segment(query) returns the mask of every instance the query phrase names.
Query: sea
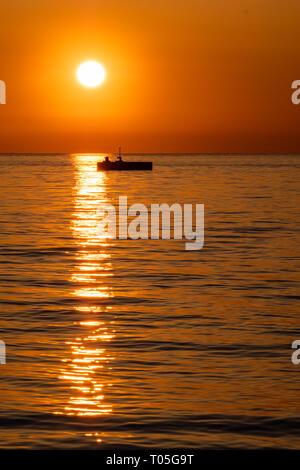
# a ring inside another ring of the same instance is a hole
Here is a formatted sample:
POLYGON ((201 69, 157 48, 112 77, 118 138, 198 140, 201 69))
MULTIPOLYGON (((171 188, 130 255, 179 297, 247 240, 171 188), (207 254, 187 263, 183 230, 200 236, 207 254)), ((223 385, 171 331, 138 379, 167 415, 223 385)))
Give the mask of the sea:
POLYGON ((104 159, 102 154, 2 155, 0 159, 0 218, 1 230, 0 253, 0 339, 5 347, 5 358, 0 365, 0 449, 115 449, 174 448, 209 449, 300 449, 300 364, 293 360, 293 342, 300 339, 299 305, 300 185, 300 156, 293 155, 125 155, 124 160, 153 161, 153 172, 97 172, 97 161, 104 159), (103 236, 99 227, 99 204, 117 204, 120 196, 127 196, 128 204, 204 204, 204 245, 202 249, 186 251, 184 239, 113 239, 103 236))

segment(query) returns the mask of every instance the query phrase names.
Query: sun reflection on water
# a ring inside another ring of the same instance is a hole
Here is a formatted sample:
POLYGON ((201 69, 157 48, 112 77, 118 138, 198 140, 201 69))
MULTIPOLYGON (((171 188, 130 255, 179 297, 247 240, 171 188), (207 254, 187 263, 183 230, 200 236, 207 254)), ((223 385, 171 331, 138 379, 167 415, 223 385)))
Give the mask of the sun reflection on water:
MULTIPOLYGON (((63 414, 90 417, 105 415, 112 413, 112 406, 105 402, 105 391, 111 384, 107 378, 111 362, 113 358, 107 349, 107 345, 115 336, 113 321, 108 322, 102 314, 110 310, 110 306, 96 304, 101 300, 113 297, 113 291, 105 281, 107 277, 113 276, 109 253, 107 249, 108 245, 99 232, 97 213, 97 209, 100 203, 107 202, 105 190, 105 174, 96 172, 96 162, 102 157, 91 155, 74 155, 75 170, 74 207, 72 230, 78 250, 75 257, 77 262, 70 279, 74 287, 71 294, 80 304, 74 307, 75 313, 81 320, 74 323, 78 336, 65 342, 69 349, 67 357, 62 361, 63 365, 59 378, 66 383, 70 392, 68 400, 63 412, 56 412, 63 414)), ((102 442, 98 433, 89 433, 84 435, 94 436, 97 442, 102 442)))

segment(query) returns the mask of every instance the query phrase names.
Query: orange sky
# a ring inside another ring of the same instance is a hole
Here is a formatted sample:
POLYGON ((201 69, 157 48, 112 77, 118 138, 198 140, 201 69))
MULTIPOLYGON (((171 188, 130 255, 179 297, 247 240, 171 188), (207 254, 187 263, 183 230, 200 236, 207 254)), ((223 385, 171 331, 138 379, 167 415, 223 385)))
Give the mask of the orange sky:
POLYGON ((0 105, 0 152, 114 152, 119 144, 127 152, 300 152, 299 126, 300 122, 300 107, 291 103, 291 82, 300 78, 300 0, 48 0, 1 0, 0 61, 0 79, 7 83, 7 105, 0 105), (78 64, 89 59, 97 60, 106 68, 107 78, 101 87, 91 89, 82 87, 77 81, 75 75, 78 64))

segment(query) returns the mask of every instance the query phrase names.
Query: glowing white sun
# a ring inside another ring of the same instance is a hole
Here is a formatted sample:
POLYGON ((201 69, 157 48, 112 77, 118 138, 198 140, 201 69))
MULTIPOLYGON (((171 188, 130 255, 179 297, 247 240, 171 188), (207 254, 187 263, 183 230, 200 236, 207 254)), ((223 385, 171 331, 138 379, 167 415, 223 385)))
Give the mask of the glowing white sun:
POLYGON ((78 67, 77 72, 77 78, 79 82, 83 85, 87 87, 95 87, 101 84, 105 78, 105 70, 103 66, 99 63, 95 61, 88 61, 83 63, 78 67))

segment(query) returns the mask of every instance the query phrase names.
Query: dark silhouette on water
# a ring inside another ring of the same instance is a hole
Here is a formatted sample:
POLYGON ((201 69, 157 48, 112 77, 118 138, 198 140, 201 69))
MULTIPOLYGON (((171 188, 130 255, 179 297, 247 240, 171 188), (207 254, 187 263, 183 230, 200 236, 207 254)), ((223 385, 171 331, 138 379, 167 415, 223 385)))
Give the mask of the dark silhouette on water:
POLYGON ((122 162, 123 160, 122 161, 121 151, 121 147, 119 147, 118 161, 122 162))
POLYGON ((97 162, 97 171, 147 171, 152 170, 152 162, 135 162, 137 161, 131 162, 123 161, 121 154, 121 147, 119 147, 118 161, 110 161, 108 156, 106 156, 104 161, 100 162, 97 162))

